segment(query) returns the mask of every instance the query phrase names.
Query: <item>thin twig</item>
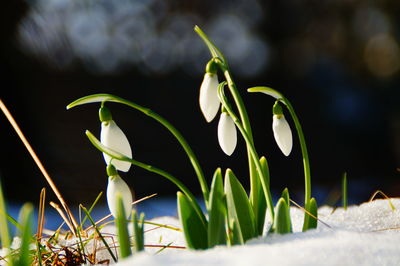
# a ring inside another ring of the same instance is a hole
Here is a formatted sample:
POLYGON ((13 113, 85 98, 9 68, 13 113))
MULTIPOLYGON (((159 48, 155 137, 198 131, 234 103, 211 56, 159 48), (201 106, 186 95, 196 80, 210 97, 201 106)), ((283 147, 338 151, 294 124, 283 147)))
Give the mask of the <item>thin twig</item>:
POLYGON ((311 213, 302 207, 294 201, 291 198, 290 200, 291 202, 306 213, 315 219, 316 219, 323 224, 329 228, 333 228, 331 226, 324 222, 320 219, 315 216, 311 213))
POLYGON ((59 205, 53 202, 50 202, 50 204, 55 210, 56 208, 56 210, 63 219, 67 225, 73 233, 75 236, 76 234, 75 229, 72 225, 69 220, 65 215, 64 213, 59 206, 59 205))
MULTIPOLYGON (((30 144, 26 138, 16 122, 11 114, 0 98, 0 108, 16 132, 23 143, 35 162, 53 191, 59 200, 61 204, 65 210, 68 216, 75 228, 79 226, 78 225, 74 217, 69 208, 55 184, 49 175, 38 157, 30 144)), ((75 230, 72 231, 75 232, 75 230)))

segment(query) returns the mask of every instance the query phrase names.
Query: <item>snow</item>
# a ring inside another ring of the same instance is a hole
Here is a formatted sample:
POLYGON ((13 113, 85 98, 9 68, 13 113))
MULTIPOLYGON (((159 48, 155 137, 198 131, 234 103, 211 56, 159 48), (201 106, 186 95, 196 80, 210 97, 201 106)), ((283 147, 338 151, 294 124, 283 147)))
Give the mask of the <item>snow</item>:
MULTIPOLYGON (((283 235, 270 235, 248 241, 244 246, 224 247, 218 247, 203 251, 196 251, 171 248, 167 248, 155 255, 161 248, 146 248, 146 250, 127 259, 119 261, 118 265, 201 265, 275 265, 400 265, 400 199, 390 199, 396 209, 392 210, 387 200, 377 200, 357 206, 350 206, 345 212, 343 208, 334 209, 324 206, 319 209, 319 219, 325 223, 319 222, 317 229, 305 232, 301 232, 303 212, 296 208, 291 208, 291 213, 294 233, 283 235)), ((164 228, 155 229, 154 225, 146 225, 145 239, 147 244, 161 244, 175 246, 183 246, 185 243, 182 232, 164 228)), ((179 222, 175 217, 159 217, 150 221, 180 227, 179 222)))

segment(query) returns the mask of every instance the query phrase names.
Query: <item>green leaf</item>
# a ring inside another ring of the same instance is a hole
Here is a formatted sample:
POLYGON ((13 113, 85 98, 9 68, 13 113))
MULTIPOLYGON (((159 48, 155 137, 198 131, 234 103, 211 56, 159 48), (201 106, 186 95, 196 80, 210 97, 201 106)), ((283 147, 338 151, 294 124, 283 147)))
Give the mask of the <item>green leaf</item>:
POLYGON ((219 167, 215 172, 213 178, 210 194, 210 208, 209 212, 208 235, 208 247, 210 248, 216 245, 226 244, 227 240, 225 224, 226 222, 226 203, 223 185, 221 170, 219 167))
POLYGON ((318 222, 316 218, 318 218, 318 207, 315 198, 311 198, 311 199, 306 207, 306 210, 309 210, 307 211, 315 217, 310 216, 308 213, 305 213, 305 217, 303 227, 303 232, 308 230, 311 229, 317 228, 317 222, 318 222))
MULTIPOLYGON (((98 227, 91 216, 87 209, 82 205, 80 205, 80 207, 85 213, 91 223, 97 234, 99 236, 110 255, 113 259, 115 263, 117 262, 117 258, 116 257, 112 251, 106 240, 105 240, 98 227)), ((57 233, 58 235, 58 231, 56 231, 57 233)))
MULTIPOLYGON (((258 231, 259 235, 262 235, 264 228, 265 218, 267 207, 267 205, 265 195, 263 190, 261 186, 258 187, 261 189, 259 189, 257 215, 254 215, 257 217, 257 221, 258 231)), ((261 178, 265 178, 265 182, 269 188, 270 185, 269 176, 268 164, 266 159, 264 156, 260 158, 260 163, 262 170, 264 174, 261 178)))
POLYGON ((137 215, 136 210, 133 210, 132 213, 133 222, 134 242, 134 248, 136 252, 139 252, 144 250, 144 225, 143 227, 144 221, 144 215, 145 214, 141 213, 139 221, 137 215))
POLYGON ((118 235, 118 240, 120 248, 120 257, 123 258, 129 257, 132 253, 131 253, 129 233, 128 233, 126 216, 125 213, 122 196, 119 192, 116 196, 117 198, 117 211, 116 224, 118 235))
POLYGON ((33 205, 30 203, 25 203, 21 209, 19 217, 19 221, 22 227, 21 234, 21 244, 17 259, 14 263, 14 265, 19 266, 31 265, 32 261, 30 255, 30 245, 32 242, 32 225, 33 219, 32 221, 33 213, 33 205))
POLYGON ((290 200, 288 188, 285 188, 282 192, 281 197, 284 199, 288 206, 289 209, 290 207, 290 200))
POLYGON ((234 239, 238 239, 237 237, 241 238, 244 244, 247 240, 256 236, 256 232, 255 219, 253 211, 249 202, 247 194, 243 187, 237 178, 231 170, 227 169, 225 176, 225 191, 227 199, 228 215, 229 219, 233 219, 235 224, 234 229, 237 231, 233 233, 239 234, 239 236, 234 236, 234 239))
POLYGON ((0 238, 2 246, 2 248, 9 248, 11 243, 10 238, 9 228, 7 220, 7 215, 6 206, 4 198, 2 189, 1 182, 0 183, 0 238))
POLYGON ((289 214, 288 205, 286 201, 283 197, 281 197, 278 202, 276 208, 275 217, 273 227, 273 231, 276 233, 283 234, 290 233, 291 231, 291 223, 289 214))
POLYGON ((227 62, 224 56, 220 50, 216 47, 206 34, 202 31, 200 27, 196 25, 194 28, 194 31, 201 37, 203 41, 207 46, 213 58, 217 57, 220 58, 225 65, 227 65, 227 62))
POLYGON ((342 178, 342 198, 343 206, 344 210, 347 210, 348 202, 348 197, 347 180, 347 174, 345 171, 342 178))
POLYGON ((178 213, 183 229, 186 241, 189 248, 194 249, 205 249, 208 247, 207 232, 207 228, 205 224, 204 224, 196 211, 186 195, 180 192, 177 192, 178 213))

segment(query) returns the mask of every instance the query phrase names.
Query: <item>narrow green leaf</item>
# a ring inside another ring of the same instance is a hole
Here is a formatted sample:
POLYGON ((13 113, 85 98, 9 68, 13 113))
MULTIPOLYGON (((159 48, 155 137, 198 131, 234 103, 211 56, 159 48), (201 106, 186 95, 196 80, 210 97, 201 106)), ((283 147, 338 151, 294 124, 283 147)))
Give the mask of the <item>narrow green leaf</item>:
POLYGON ((177 197, 178 213, 182 226, 187 244, 189 248, 194 249, 205 249, 208 247, 207 232, 207 228, 201 219, 196 211, 193 207, 193 204, 189 200, 186 195, 180 192, 177 192, 177 197))
MULTIPOLYGON (((267 207, 267 205, 265 195, 261 185, 259 186, 258 197, 258 202, 257 215, 254 215, 257 217, 258 235, 262 235, 264 228, 265 218, 267 207)), ((265 182, 269 188, 270 185, 268 164, 266 159, 264 156, 260 158, 260 163, 262 170, 264 174, 261 178, 265 178, 265 182)))
POLYGON ((287 215, 289 219, 288 221, 290 226, 289 227, 291 233, 292 231, 292 226, 290 212, 290 199, 289 192, 288 188, 285 188, 282 193, 281 196, 281 197, 285 199, 285 201, 287 204, 287 215))
POLYGON ((19 217, 19 221, 22 227, 21 234, 21 244, 17 259, 14 263, 14 265, 19 266, 24 266, 32 264, 30 253, 30 245, 32 242, 32 233, 33 211, 33 205, 30 203, 25 203, 21 209, 19 217))
POLYGON ((315 198, 311 198, 310 202, 309 202, 307 207, 306 210, 315 217, 310 216, 309 214, 305 213, 305 217, 303 227, 303 232, 308 230, 311 229, 317 228, 317 224, 318 222, 316 218, 318 218, 318 207, 315 198))
POLYGON ((145 214, 141 213, 140 220, 138 220, 137 214, 136 210, 133 210, 132 213, 133 224, 134 240, 134 248, 135 252, 139 252, 144 250, 144 226, 143 228, 144 220, 144 215, 145 214))
POLYGON ((347 180, 347 174, 348 173, 344 172, 342 178, 342 201, 344 210, 347 210, 348 202, 348 197, 347 180))
POLYGON ((257 235, 256 232, 255 219, 254 214, 252 209, 246 192, 233 172, 228 168, 225 175, 225 191, 227 199, 228 214, 230 219, 234 219, 236 229, 238 234, 240 234, 242 238, 244 243, 249 239, 253 238, 257 235))
MULTIPOLYGON (((87 209, 82 205, 80 205, 80 208, 84 211, 92 225, 98 235, 102 241, 109 253, 113 259, 116 264, 117 260, 117 259, 113 252, 111 250, 106 240, 105 240, 98 227, 91 216, 87 209)), ((60 232, 56 231, 57 235, 60 232)), ((55 237, 58 238, 58 237, 59 236, 55 237)))
POLYGON ((214 174, 210 192, 210 208, 209 212, 208 235, 208 247, 210 248, 216 245, 225 244, 227 242, 225 225, 226 221, 226 203, 223 185, 221 170, 219 167, 214 174))
POLYGON ((10 238, 9 227, 7 221, 7 215, 6 206, 4 198, 2 189, 1 182, 0 183, 0 238, 2 246, 2 248, 9 248, 10 246, 10 238))
MULTIPOLYGON (((91 213, 93 209, 96 205, 101 197, 103 193, 104 192, 100 192, 91 206, 88 211, 90 215, 90 213, 91 213)), ((81 223, 80 222, 80 227, 82 228, 84 224, 87 219, 87 215, 85 215, 85 216, 81 223)))
POLYGON ((276 233, 283 234, 290 233, 291 231, 291 224, 290 217, 288 214, 288 205, 286 201, 283 197, 281 197, 278 202, 276 208, 275 217, 273 227, 273 231, 276 233))
POLYGON ((288 188, 285 188, 282 192, 281 197, 284 199, 288 206, 289 209, 290 207, 290 200, 288 188))
POLYGON ((120 257, 123 258, 129 257, 132 253, 131 254, 130 240, 128 231, 127 227, 127 223, 123 201, 122 196, 119 192, 116 196, 117 198, 117 211, 116 224, 118 235, 118 240, 120 248, 120 257))

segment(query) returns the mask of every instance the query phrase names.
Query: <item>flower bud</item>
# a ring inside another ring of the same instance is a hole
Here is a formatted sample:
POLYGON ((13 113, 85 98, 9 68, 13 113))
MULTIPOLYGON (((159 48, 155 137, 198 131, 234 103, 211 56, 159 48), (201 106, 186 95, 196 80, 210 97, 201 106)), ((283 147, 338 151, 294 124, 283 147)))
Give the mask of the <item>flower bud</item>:
POLYGON ((220 103, 218 96, 218 87, 219 83, 217 74, 213 73, 206 73, 200 88, 200 93, 199 100, 200 108, 207 122, 211 122, 215 117, 219 109, 220 103))
POLYGON ((101 122, 107 122, 111 120, 112 120, 112 116, 110 111, 107 107, 103 106, 99 109, 99 118, 101 122))
POLYGON ((221 149, 229 156, 234 152, 237 142, 237 136, 236 127, 233 120, 226 112, 222 112, 220 116, 220 118, 218 126, 218 139, 221 149))
POLYGON ((290 154, 292 147, 292 133, 289 125, 283 114, 274 114, 273 117, 273 122, 272 127, 274 135, 275 140, 278 146, 286 157, 290 154))
POLYGON ((118 192, 121 195, 123 203, 125 214, 127 219, 128 219, 131 213, 132 207, 131 208, 132 200, 132 194, 130 189, 124 180, 118 175, 114 175, 109 177, 107 189, 107 201, 109 209, 112 215, 116 218, 117 218, 117 196, 118 192))
MULTIPOLYGON (((109 121, 102 122, 101 129, 101 134, 100 139, 101 143, 107 147, 124 155, 132 159, 132 153, 130 145, 128 139, 122 131, 116 124, 113 119, 109 121)), ((131 164, 129 162, 113 159, 112 163, 115 167, 118 170, 126 172, 130 169, 131 164)), ((104 153, 103 154, 104 160, 108 166, 112 157, 104 153)))

